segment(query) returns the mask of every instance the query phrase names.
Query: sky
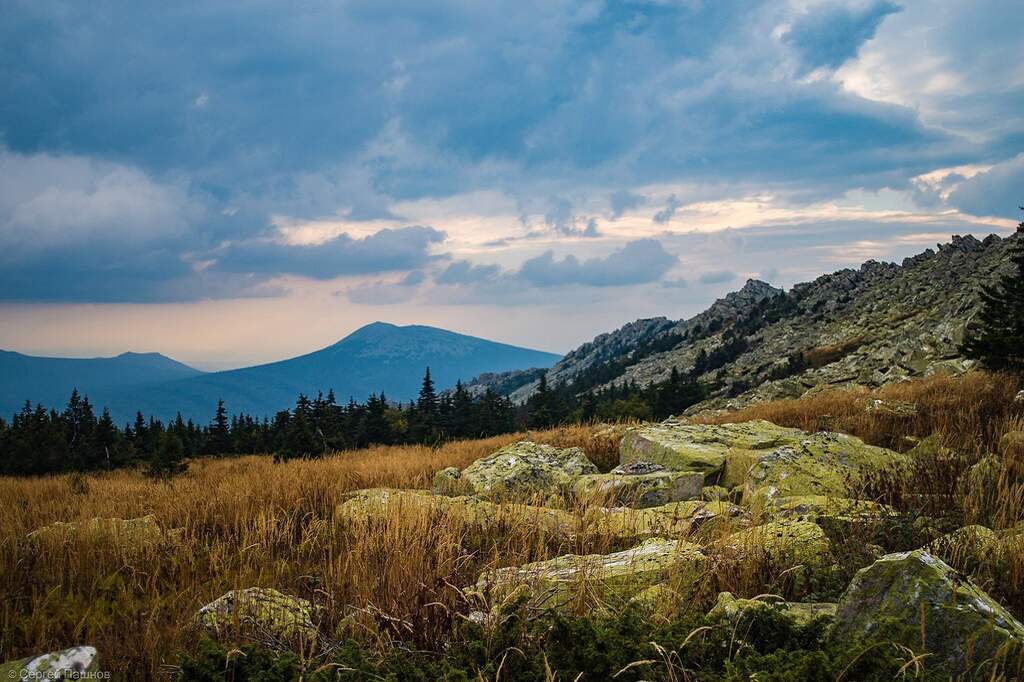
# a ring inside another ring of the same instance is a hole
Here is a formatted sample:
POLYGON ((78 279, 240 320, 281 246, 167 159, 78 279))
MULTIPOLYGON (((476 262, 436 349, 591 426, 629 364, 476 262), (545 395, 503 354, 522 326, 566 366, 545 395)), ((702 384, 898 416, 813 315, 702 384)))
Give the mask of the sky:
POLYGON ((156 350, 206 370, 284 358, 326 346, 371 320, 430 325, 559 353, 640 317, 688 317, 753 277, 784 287, 871 259, 898 260, 960 234, 1010 234, 1024 204, 1024 61, 1018 57, 1022 0, 635 0, 572 2, 560 0, 297 0, 293 2, 6 0, 0 27, 0 348, 42 355, 90 356, 156 350))

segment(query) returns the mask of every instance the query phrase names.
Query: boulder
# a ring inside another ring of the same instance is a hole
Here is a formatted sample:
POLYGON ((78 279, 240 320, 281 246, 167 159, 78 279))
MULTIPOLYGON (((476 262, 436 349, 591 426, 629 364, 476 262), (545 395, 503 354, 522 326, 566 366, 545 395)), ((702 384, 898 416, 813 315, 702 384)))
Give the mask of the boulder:
POLYGON ((530 499, 539 496, 569 492, 573 482, 580 476, 599 473, 597 467, 588 459, 580 448, 569 448, 561 449, 528 441, 520 441, 509 445, 486 457, 477 460, 462 471, 460 479, 472 493, 503 499, 530 499))
POLYGON ((890 417, 903 418, 916 417, 918 413, 917 404, 906 401, 874 398, 868 400, 866 410, 870 414, 890 417))
POLYGON ((1014 401, 1017 404, 1024 404, 1024 390, 1020 390, 1015 396, 1014 401))
POLYGON ((652 538, 631 549, 606 555, 566 555, 517 567, 502 568, 483 574, 476 584, 476 590, 497 604, 524 593, 531 608, 563 610, 575 601, 581 606, 600 607, 614 603, 622 604, 644 589, 665 580, 676 571, 693 572, 694 580, 704 559, 698 545, 679 540, 652 538))
POLYGON ((31 540, 53 542, 69 541, 79 537, 93 537, 108 540, 116 538, 124 540, 130 544, 150 544, 165 540, 174 540, 180 537, 182 529, 163 530, 153 514, 141 517, 128 519, 114 518, 92 518, 87 520, 71 522, 56 522, 30 532, 27 537, 31 540))
POLYGON ((719 540, 715 545, 716 549, 725 554, 740 557, 760 554, 773 564, 783 566, 803 565, 812 568, 830 566, 834 561, 831 544, 822 528, 816 524, 808 521, 790 521, 788 522, 772 522, 739 531, 719 540))
POLYGON ((1000 539, 996 533, 987 527, 979 525, 969 525, 942 536, 929 543, 922 549, 935 556, 963 570, 986 559, 999 549, 1000 539))
POLYGON ((999 677, 993 672, 1003 665, 1013 666, 1024 645, 1024 626, 998 603, 938 558, 923 550, 886 555, 857 573, 840 600, 833 635, 837 642, 859 647, 867 638, 874 637, 901 643, 917 652, 930 654, 923 664, 930 670, 938 669, 956 678, 999 677))
POLYGON ((750 517, 747 511, 726 501, 691 500, 666 504, 660 506, 640 509, 618 508, 591 511, 586 517, 587 521, 603 532, 618 537, 665 537, 672 538, 685 537, 699 529, 723 526, 729 528, 749 526, 750 517))
POLYGON ((253 631, 258 637, 265 636, 275 639, 306 639, 315 638, 318 631, 313 619, 318 610, 308 600, 285 594, 270 588, 251 587, 246 589, 229 591, 214 601, 200 608, 197 617, 200 623, 213 633, 220 634, 231 631, 236 624, 247 630, 253 631))
POLYGON ((695 499, 701 496, 703 481, 703 474, 699 472, 686 472, 662 470, 643 473, 617 473, 585 475, 577 479, 573 488, 575 497, 579 500, 607 507, 628 507, 643 508, 659 506, 673 502, 695 499))
POLYGON ((896 516, 897 512, 889 506, 869 501, 821 495, 802 495, 787 497, 769 497, 763 489, 753 504, 754 509, 767 519, 783 521, 809 521, 834 527, 851 526, 885 520, 896 516))
POLYGON ((837 609, 837 604, 828 602, 805 603, 795 602, 788 602, 774 596, 752 599, 735 598, 730 592, 722 592, 718 596, 715 606, 707 613, 710 620, 725 622, 734 626, 740 623, 745 615, 755 616, 759 614, 774 611, 788 616, 798 625, 805 625, 818 619, 833 620, 837 609))
POLYGON ((100 673, 98 651, 90 646, 77 646, 68 649, 0 664, 0 680, 43 680, 88 679, 87 673, 100 673))
MULTIPOLYGON (((851 485, 862 471, 875 471, 887 467, 904 466, 909 461, 905 455, 883 448, 867 445, 857 438, 840 433, 820 432, 806 435, 797 442, 776 448, 766 453, 747 455, 748 466, 743 481, 744 499, 749 499, 761 489, 765 489, 769 497, 786 497, 806 495, 824 495, 834 497, 847 497, 851 485)), ((734 468, 743 469, 737 461, 734 468)))
POLYGON ((442 495, 454 495, 463 494, 465 485, 461 477, 462 471, 457 467, 448 467, 436 472, 432 480, 432 489, 434 493, 442 495))
POLYGON ((348 494, 336 510, 336 517, 351 521, 372 522, 384 522, 396 517, 409 519, 419 513, 437 521, 456 522, 486 532, 496 529, 520 528, 533 533, 541 532, 550 537, 568 538, 577 532, 581 524, 578 518, 565 511, 545 507, 511 503, 497 504, 474 497, 435 495, 423 490, 401 490, 379 488, 356 491, 348 494))
POLYGON ((634 428, 627 431, 620 444, 620 460, 624 465, 637 460, 653 462, 674 470, 703 472, 709 482, 714 483, 722 476, 726 465, 727 455, 736 450, 765 450, 798 441, 803 434, 799 430, 780 427, 762 420, 720 425, 682 423, 670 420, 660 424, 634 428))

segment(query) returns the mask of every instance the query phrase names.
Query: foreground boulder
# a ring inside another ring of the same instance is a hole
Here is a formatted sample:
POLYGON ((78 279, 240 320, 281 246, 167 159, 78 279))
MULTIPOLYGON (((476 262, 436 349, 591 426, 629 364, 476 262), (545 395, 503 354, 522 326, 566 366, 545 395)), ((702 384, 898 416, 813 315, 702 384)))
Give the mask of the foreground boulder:
POLYGON ((660 537, 675 538, 686 537, 699 530, 744 528, 750 525, 750 515, 746 510, 726 501, 691 500, 671 503, 655 507, 643 508, 618 508, 593 510, 587 514, 586 521, 595 525, 601 532, 618 537, 660 537))
POLYGON ((523 500, 569 492, 574 481, 581 476, 598 473, 597 467, 588 459, 580 448, 568 448, 562 449, 529 441, 520 441, 509 445, 486 457, 477 460, 462 471, 458 478, 459 484, 473 494, 484 495, 500 499, 516 499, 523 500))
POLYGON ((774 565, 781 566, 803 565, 811 568, 828 566, 835 563, 830 541, 821 527, 809 521, 793 521, 791 522, 771 522, 734 533, 718 541, 715 546, 724 555, 738 557, 761 555, 774 565))
POLYGON ((254 587, 231 591, 201 608, 198 613, 198 619, 208 630, 221 635, 232 630, 236 625, 258 637, 265 636, 275 639, 308 639, 316 636, 317 628, 313 621, 316 609, 308 600, 284 594, 274 589, 254 587))
POLYGON ((579 477, 574 484, 574 495, 578 500, 606 507, 626 507, 643 508, 659 506, 674 502, 701 498, 704 475, 699 472, 670 471, 661 466, 644 462, 635 462, 618 467, 608 474, 591 474, 579 477))
POLYGON ((901 643, 919 653, 923 650, 931 655, 923 661, 927 669, 938 668, 952 676, 998 678, 992 671, 1002 669, 1014 670, 1024 644, 1024 627, 998 603, 971 583, 957 574, 950 566, 925 550, 886 555, 857 573, 842 597, 837 611, 834 635, 837 640, 856 647, 869 637, 877 637, 901 643))
POLYGON ((798 625, 805 625, 818 619, 833 620, 837 609, 837 604, 828 602, 804 603, 784 601, 777 597, 768 597, 757 599, 748 599, 736 598, 729 592, 721 592, 718 597, 715 605, 708 614, 709 619, 726 622, 732 625, 740 623, 744 616, 756 616, 762 613, 773 612, 779 613, 790 618, 798 625))
POLYGON ((97 649, 90 646, 78 646, 72 648, 10 662, 0 665, 0 680, 44 680, 87 679, 87 673, 100 673, 97 649))
POLYGON ((710 483, 717 482, 725 470, 728 454, 738 450, 765 450, 797 442, 803 434, 799 430, 784 428, 763 420, 721 425, 689 424, 669 420, 661 424, 635 428, 628 431, 620 443, 620 460, 623 465, 638 460, 653 462, 674 470, 703 472, 710 483))
POLYGON ((820 432, 813 434, 805 434, 798 442, 784 445, 766 452, 739 454, 733 464, 738 471, 746 468, 743 484, 744 500, 750 499, 761 490, 769 497, 786 497, 808 495, 821 495, 833 497, 849 496, 851 484, 865 471, 875 472, 886 468, 903 466, 908 460, 905 455, 883 448, 867 445, 858 438, 838 433, 820 432), (743 465, 744 458, 749 466, 743 465))
POLYGON ((541 533, 550 537, 567 539, 578 531, 581 521, 566 511, 545 507, 512 503, 497 504, 474 497, 436 495, 420 490, 402 490, 378 488, 356 491, 347 495, 345 501, 336 508, 336 517, 358 522, 385 522, 395 517, 413 521, 418 514, 429 523, 451 521, 483 531, 520 529, 532 533, 541 533))
POLYGON ((622 604, 646 588, 666 580, 675 571, 689 571, 696 577, 704 558, 698 545, 682 541, 653 538, 631 549, 606 555, 567 555, 521 566, 498 569, 485 574, 477 581, 477 591, 489 599, 492 604, 499 604, 517 595, 524 594, 528 597, 528 606, 537 609, 565 609, 574 603, 591 608, 622 604))

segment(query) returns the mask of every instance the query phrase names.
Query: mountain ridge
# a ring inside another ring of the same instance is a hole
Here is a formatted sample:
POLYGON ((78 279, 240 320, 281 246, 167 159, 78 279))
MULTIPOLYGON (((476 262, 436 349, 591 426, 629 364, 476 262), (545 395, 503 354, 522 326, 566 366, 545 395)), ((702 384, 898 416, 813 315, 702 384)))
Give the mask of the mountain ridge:
MULTIPOLYGON (((1006 238, 991 234, 982 241, 972 236, 953 235, 950 241, 894 264, 868 260, 858 268, 845 268, 796 285, 785 291, 753 279, 697 315, 676 322, 662 317, 637 320, 585 343, 562 358, 545 375, 550 386, 593 375, 598 364, 617 367, 614 378, 597 383, 594 390, 627 381, 644 386, 667 379, 673 368, 692 375, 711 387, 710 397, 690 410, 737 408, 754 400, 795 397, 823 387, 861 386, 874 387, 909 377, 966 371, 973 364, 958 351, 966 326, 977 310, 979 286, 994 280, 1010 240, 1022 239, 1020 231, 1006 238), (658 344, 671 346, 651 352, 658 344)), ((536 389, 537 381, 518 387, 510 397, 522 404, 536 389)))
MULTIPOLYGON (((27 399, 60 408, 76 385, 98 407, 108 406, 118 423, 131 419, 137 411, 166 420, 178 414, 205 424, 212 416, 218 400, 223 399, 230 413, 244 412, 257 417, 270 416, 282 409, 290 408, 300 393, 309 395, 334 390, 340 400, 365 400, 370 394, 384 392, 390 399, 406 401, 416 397, 425 367, 429 366, 439 390, 486 372, 497 372, 551 365, 560 355, 491 341, 425 325, 397 325, 377 321, 361 327, 331 345, 298 356, 241 368, 205 373, 193 370, 194 374, 163 380, 124 381, 113 384, 98 384, 66 379, 60 390, 42 395, 35 391, 25 392, 5 378, 1 385, 5 394, 19 395, 16 400, 2 403, 6 414, 18 411, 27 399)), ((142 361, 147 354, 128 353, 117 356, 122 364, 142 361)), ((50 358, 58 364, 68 359, 50 358)))

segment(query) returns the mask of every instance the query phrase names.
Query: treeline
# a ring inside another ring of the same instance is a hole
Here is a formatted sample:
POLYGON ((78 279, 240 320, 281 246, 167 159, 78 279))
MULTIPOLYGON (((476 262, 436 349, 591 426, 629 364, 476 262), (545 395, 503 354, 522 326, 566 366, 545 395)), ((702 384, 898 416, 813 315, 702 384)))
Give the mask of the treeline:
POLYGON ((592 420, 659 419, 679 412, 702 399, 707 391, 691 377, 674 371, 668 380, 642 388, 631 382, 588 391, 593 377, 582 377, 576 382, 549 387, 542 375, 538 391, 522 406, 491 390, 473 393, 460 382, 454 389, 438 393, 427 368, 417 400, 406 403, 392 402, 384 395, 372 395, 364 402, 338 403, 333 391, 311 398, 300 394, 293 409, 280 411, 271 418, 239 414, 230 417, 226 405, 219 401, 210 424, 200 425, 179 416, 166 423, 138 412, 134 421, 119 427, 105 408, 99 414, 88 398, 74 391, 62 412, 28 403, 8 422, 0 418, 0 475, 32 475, 141 466, 155 476, 170 476, 183 470, 187 458, 259 453, 272 454, 277 460, 319 456, 328 452, 378 445, 421 443, 431 445, 451 440, 485 437, 519 430, 592 420))

